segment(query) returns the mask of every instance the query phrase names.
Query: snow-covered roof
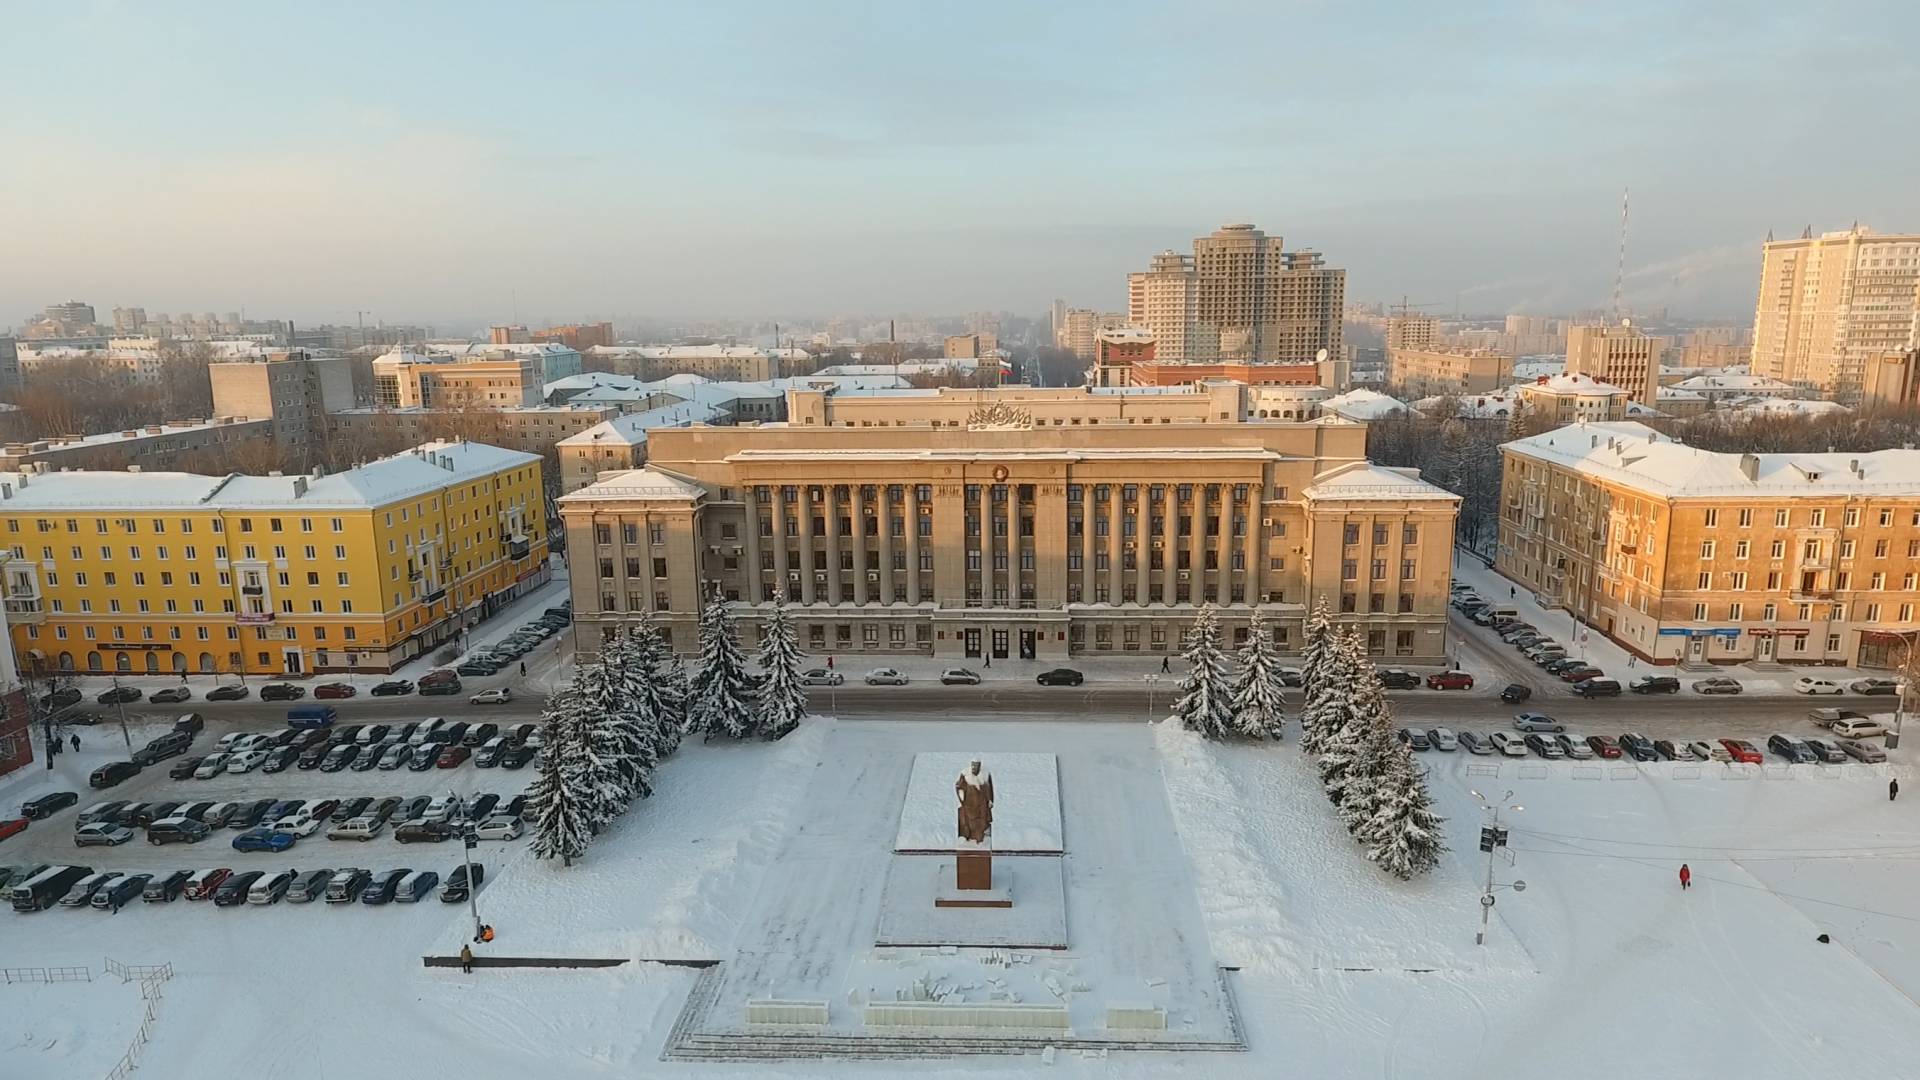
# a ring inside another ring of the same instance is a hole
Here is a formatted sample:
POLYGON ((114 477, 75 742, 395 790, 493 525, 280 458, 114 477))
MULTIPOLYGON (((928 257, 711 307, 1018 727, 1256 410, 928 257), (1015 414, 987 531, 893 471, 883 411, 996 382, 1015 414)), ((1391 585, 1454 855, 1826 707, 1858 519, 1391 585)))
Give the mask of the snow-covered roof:
POLYGON ((706 490, 699 485, 650 466, 606 475, 592 483, 561 498, 559 502, 578 502, 605 499, 676 501, 694 501, 704 496, 706 490))
POLYGON ((1319 473, 1304 491, 1304 495, 1311 500, 1367 500, 1371 499, 1459 501, 1459 496, 1421 479, 1417 468, 1397 468, 1377 465, 1369 461, 1351 462, 1319 473))
POLYGON ((709 359, 769 357, 777 356, 789 359, 805 358, 810 355, 807 350, 797 347, 767 348, 748 346, 710 344, 706 345, 634 346, 625 345, 595 346, 589 350, 594 356, 631 357, 668 360, 683 359, 709 359))
POLYGON ((1580 396, 1629 396, 1627 391, 1584 374, 1563 372, 1555 375, 1540 377, 1530 382, 1516 384, 1518 388, 1523 388, 1532 393, 1542 393, 1557 396, 1565 395, 1580 396))
POLYGON ((0 473, 0 483, 11 484, 12 492, 0 505, 10 510, 99 508, 247 508, 276 506, 344 509, 380 506, 513 467, 539 464, 539 456, 480 443, 438 440, 343 472, 273 476, 228 475, 223 477, 181 472, 65 470, 56 472, 0 473))
POLYGON ((1505 444, 1502 449, 1667 497, 1691 496, 1891 495, 1920 496, 1920 450, 1893 449, 1859 453, 1776 453, 1749 455, 1714 452, 1688 446, 1637 422, 1620 421, 1576 424, 1505 444))
POLYGON ((1681 389, 1705 393, 1751 393, 1796 394, 1801 392, 1791 384, 1770 377, 1750 374, 1720 374, 1716 375, 1699 375, 1681 381, 1674 385, 1681 389))
POLYGON ((1634 419, 1650 418, 1664 418, 1669 415, 1659 410, 1636 401, 1627 401, 1624 411, 1626 417, 1634 419))
POLYGON ((1767 396, 1754 396, 1726 399, 1720 403, 1723 410, 1745 414, 1822 415, 1852 411, 1838 402, 1826 400, 1813 400, 1767 396))
POLYGON ((1496 419, 1508 417, 1514 408, 1514 397, 1512 389, 1504 392, 1431 396, 1413 402, 1412 407, 1423 412, 1430 412, 1450 400, 1455 404, 1457 417, 1473 419, 1496 419))
POLYGON ((1656 400, 1669 402, 1690 401, 1705 401, 1709 400, 1706 395, 1674 385, 1657 387, 1656 400))
POLYGON ((1322 410, 1335 413, 1348 419, 1362 421, 1382 418, 1405 413, 1408 407, 1396 398, 1365 388, 1357 388, 1320 402, 1322 410))
POLYGON ((556 445, 560 447, 588 447, 614 444, 635 445, 646 442, 648 431, 655 428, 686 426, 698 423, 717 423, 727 418, 724 410, 710 405, 696 402, 682 403, 645 410, 613 418, 560 441, 556 445))
POLYGON ((978 370, 980 360, 973 358, 933 359, 893 363, 834 365, 822 368, 813 374, 824 377, 844 376, 865 377, 907 376, 915 375, 930 376, 970 376, 978 370))

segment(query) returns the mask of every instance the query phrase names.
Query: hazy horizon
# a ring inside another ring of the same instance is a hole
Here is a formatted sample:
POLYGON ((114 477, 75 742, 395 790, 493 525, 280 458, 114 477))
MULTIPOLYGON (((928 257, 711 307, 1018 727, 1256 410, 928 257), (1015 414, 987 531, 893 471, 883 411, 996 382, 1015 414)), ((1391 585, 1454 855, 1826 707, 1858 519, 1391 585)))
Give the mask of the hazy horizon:
POLYGON ((1250 221, 1347 269, 1350 301, 1409 299, 1441 311, 1554 313, 1607 305, 1614 277, 1622 186, 1632 187, 1626 301, 1704 319, 1750 319, 1761 239, 1861 225, 1920 232, 1919 146, 1920 76, 1907 53, 1920 21, 1914 5, 1855 3, 1759 12, 1740 4, 1432 12, 1416 6, 976 5, 963 10, 885 6, 505 7, 488 4, 284 9, 213 3, 180 10, 100 3, 16 7, 1 135, 16 159, 0 176, 0 326, 64 299, 177 313, 210 310, 308 322, 422 322, 462 330, 471 320, 772 318, 891 312, 1043 311, 1052 298, 1105 310, 1124 306, 1124 274, 1228 221, 1250 221))

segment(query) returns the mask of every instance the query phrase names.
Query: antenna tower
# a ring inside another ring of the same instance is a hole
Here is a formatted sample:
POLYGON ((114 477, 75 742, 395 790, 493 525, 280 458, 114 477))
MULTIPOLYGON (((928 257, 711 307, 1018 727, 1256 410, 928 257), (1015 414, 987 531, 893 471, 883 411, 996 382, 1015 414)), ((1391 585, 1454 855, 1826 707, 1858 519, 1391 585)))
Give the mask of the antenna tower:
POLYGON ((1622 298, 1629 215, 1629 189, 1623 187, 1621 220, 1616 272, 1612 301, 1612 313, 1616 324, 1623 316, 1623 303, 1622 298))

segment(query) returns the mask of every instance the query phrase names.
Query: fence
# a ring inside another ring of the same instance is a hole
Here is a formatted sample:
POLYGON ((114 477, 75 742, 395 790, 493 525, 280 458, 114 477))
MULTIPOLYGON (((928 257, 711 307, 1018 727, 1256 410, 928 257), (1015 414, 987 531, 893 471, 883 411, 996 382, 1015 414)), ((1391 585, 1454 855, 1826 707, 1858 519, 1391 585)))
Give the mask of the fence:
POLYGON ((106 1080, 127 1080, 137 1068, 139 1056, 151 1039, 163 986, 174 974, 170 963, 158 965, 123 965, 109 958, 106 962, 107 973, 117 975, 125 982, 139 980, 143 1011, 141 1021, 128 1049, 119 1061, 106 1075, 106 1080))
POLYGON ((0 983, 10 984, 15 983, 38 982, 47 983, 73 981, 92 981, 90 969, 83 967, 22 967, 20 968, 0 968, 0 983))

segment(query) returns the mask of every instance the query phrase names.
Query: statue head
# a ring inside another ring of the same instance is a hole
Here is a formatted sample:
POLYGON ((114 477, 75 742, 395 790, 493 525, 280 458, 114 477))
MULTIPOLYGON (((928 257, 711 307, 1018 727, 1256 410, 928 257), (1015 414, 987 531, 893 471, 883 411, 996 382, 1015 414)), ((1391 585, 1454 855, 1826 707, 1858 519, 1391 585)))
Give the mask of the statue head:
POLYGON ((981 770, 981 762, 977 760, 970 761, 969 770, 970 774, 978 775, 981 770))

